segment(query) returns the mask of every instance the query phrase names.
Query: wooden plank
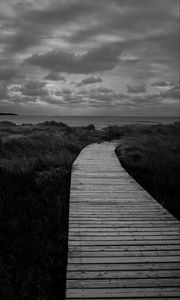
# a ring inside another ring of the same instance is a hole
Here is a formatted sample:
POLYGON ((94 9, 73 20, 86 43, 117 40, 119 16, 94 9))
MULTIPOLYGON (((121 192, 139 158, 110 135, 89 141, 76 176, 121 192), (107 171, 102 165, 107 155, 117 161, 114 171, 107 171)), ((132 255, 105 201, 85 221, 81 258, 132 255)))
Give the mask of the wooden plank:
POLYGON ((82 236, 89 237, 87 236, 94 237, 102 237, 107 236, 105 237, 111 236, 109 237, 116 236, 121 236, 125 237, 130 236, 134 237, 139 236, 145 237, 150 236, 156 236, 160 237, 167 236, 176 236, 179 240, 179 232, 177 231, 178 232, 172 231, 174 232, 160 231, 162 232, 156 231, 145 231, 141 230, 137 231, 130 231, 132 230, 126 231, 113 231, 115 230, 105 232, 97 231, 96 232, 92 231, 79 231, 72 230, 74 231, 69 231, 69 237, 76 236, 82 236))
POLYGON ((149 216, 133 217, 129 216, 125 217, 114 217, 101 217, 103 216, 95 217, 83 217, 85 218, 77 217, 72 217, 72 215, 69 219, 69 220, 72 224, 78 222, 85 223, 83 222, 87 223, 94 222, 92 223, 104 222, 102 223, 109 222, 116 222, 114 223, 122 222, 126 222, 137 221, 135 222, 144 221, 148 221, 152 222, 157 221, 171 221, 172 219, 171 217, 167 217, 163 216, 163 217, 156 216, 152 216, 148 217, 149 216))
POLYGON ((69 279, 68 278, 66 287, 71 289, 74 288, 81 288, 85 289, 90 288, 125 288, 140 287, 138 288, 145 287, 143 288, 151 287, 149 288, 156 287, 179 287, 180 282, 180 278, 159 278, 157 281, 157 278, 144 278, 140 279, 132 278, 134 279, 114 278, 116 279, 110 278, 106 279, 102 278, 104 279, 95 279, 97 280, 92 279, 88 279, 84 280, 80 279, 73 280, 75 279, 69 279))
POLYGON ((96 246, 94 245, 82 246, 76 245, 78 246, 70 246, 69 244, 69 252, 74 251, 80 251, 84 253, 84 252, 89 251, 87 252, 91 251, 95 253, 101 251, 99 252, 114 251, 118 251, 120 252, 125 251, 129 252, 134 251, 148 251, 167 250, 179 250, 180 248, 180 244, 177 245, 165 243, 164 245, 151 245, 153 244, 145 245, 123 245, 119 246, 115 245, 106 245, 104 248, 104 245, 100 245, 96 246))
POLYGON ((154 199, 122 168, 114 152, 114 144, 105 143, 89 145, 82 151, 73 166, 71 182, 69 219, 68 252, 67 279, 66 290, 66 299, 97 299, 101 300, 110 299, 178 299, 180 295, 180 229, 179 222, 154 199))
POLYGON ((105 263, 99 264, 90 264, 92 263, 86 264, 72 264, 68 263, 68 271, 98 271, 102 270, 107 271, 117 271, 128 270, 128 271, 133 270, 137 271, 140 270, 180 270, 180 263, 175 262, 167 263, 169 262, 155 263, 150 263, 144 262, 146 263, 135 263, 127 264, 123 263, 117 264, 119 263, 109 264, 105 263))
POLYGON ((156 278, 156 280, 159 278, 176 278, 180 279, 180 270, 152 270, 154 271, 148 270, 142 271, 130 270, 122 271, 121 269, 121 272, 108 270, 109 271, 82 271, 84 272, 78 271, 69 271, 67 275, 67 279, 82 279, 80 280, 87 279, 95 279, 93 278, 100 279, 114 279, 112 278, 121 279, 135 279, 142 278, 140 279, 151 278, 156 278))
MULTIPOLYGON (((151 228, 146 227, 148 228, 137 227, 135 226, 131 228, 127 227, 123 227, 119 229, 120 228, 98 228, 97 230, 93 228, 83 228, 82 227, 81 232, 96 232, 100 233, 111 232, 129 232, 127 233, 135 232, 133 233, 140 232, 157 232, 161 234, 161 232, 167 232, 172 233, 170 232, 175 232, 179 234, 179 227, 171 227, 167 226, 151 228)), ((74 230, 75 232, 81 230, 78 228, 73 227, 70 229, 72 233, 74 230)))
POLYGON ((177 250, 177 251, 173 249, 174 250, 166 250, 162 251, 158 250, 154 251, 140 251, 142 250, 136 251, 113 251, 105 251, 107 250, 101 251, 82 251, 84 252, 78 251, 70 251, 69 254, 69 258, 76 257, 87 257, 91 258, 98 257, 147 257, 156 256, 156 257, 160 256, 164 257, 165 256, 180 256, 180 250, 177 250))
MULTIPOLYGON (((127 208, 116 209, 112 207, 106 207, 105 210, 101 204, 102 208, 101 210, 100 207, 97 207, 97 210, 95 206, 93 208, 89 207, 85 207, 85 205, 82 209, 80 206, 78 207, 79 204, 76 204, 76 209, 73 209, 74 207, 72 204, 70 207, 71 210, 72 208, 74 215, 76 212, 78 216, 78 213, 82 215, 85 214, 95 214, 99 213, 99 215, 108 213, 112 215, 115 214, 121 215, 123 210, 124 209, 124 213, 125 215, 129 213, 130 215, 132 214, 136 215, 137 214, 141 214, 139 213, 146 214, 151 213, 152 211, 151 209, 143 209, 137 208, 139 209, 134 208, 134 210, 132 209, 127 208)), ((161 211, 157 210, 153 210, 154 213, 158 213, 157 214, 162 216, 164 215, 161 211)))
POLYGON ((102 245, 102 246, 106 247, 109 245, 120 246, 125 245, 123 246, 136 245, 164 245, 168 244, 175 245, 180 245, 180 241, 178 240, 169 240, 169 242, 166 240, 133 240, 133 239, 130 241, 113 241, 109 240, 101 241, 82 241, 84 240, 79 241, 69 240, 69 245, 77 245, 81 246, 81 247, 90 245, 94 246, 98 246, 102 245))
POLYGON ((180 263, 180 257, 178 256, 159 256, 153 257, 155 256, 150 257, 146 256, 145 258, 144 256, 138 257, 139 256, 131 257, 103 257, 93 257, 93 259, 90 257, 72 257, 70 256, 68 260, 69 263, 72 264, 98 264, 109 263, 113 264, 118 263, 125 263, 129 264, 136 263, 158 263, 165 262, 163 263, 175 262, 180 263))
MULTIPOLYGON (((71 222, 69 226, 70 230, 73 228, 79 228, 80 230, 84 228, 88 228, 97 230, 101 230, 102 228, 107 229, 109 229, 108 228, 112 230, 112 228, 120 229, 127 228, 132 229, 135 225, 136 227, 137 228, 155 228, 166 228, 168 227, 164 224, 147 224, 143 225, 143 223, 129 224, 111 224, 112 223, 107 224, 107 223, 103 225, 104 224, 79 224, 81 223, 71 224, 71 222)), ((171 226, 173 227, 173 225, 168 225, 171 226)))
POLYGON ((100 297, 104 299, 110 298, 111 296, 111 299, 126 299, 130 297, 139 298, 153 297, 157 296, 162 298, 163 297, 180 297, 180 292, 178 288, 163 287, 151 288, 150 287, 146 288, 142 287, 144 288, 122 288, 124 289, 119 288, 111 289, 112 288, 98 289, 81 289, 72 289, 67 289, 67 292, 66 299, 76 298, 81 299, 91 298, 96 298, 96 299, 100 297))
POLYGON ((174 220, 173 217, 168 215, 164 214, 157 213, 157 215, 153 215, 149 212, 150 213, 143 213, 142 211, 142 214, 133 212, 134 213, 129 212, 129 211, 124 214, 116 212, 111 213, 111 211, 107 212, 104 215, 103 213, 98 215, 98 212, 90 214, 90 216, 87 212, 84 216, 83 213, 71 214, 70 219, 75 220, 102 220, 108 220, 117 219, 119 220, 130 219, 132 218, 137 220, 141 219, 148 218, 147 220, 151 220, 157 219, 165 221, 166 219, 169 220, 174 220))
POLYGON ((90 236, 92 237, 80 235, 77 236, 71 235, 71 240, 74 241, 111 241, 132 241, 136 240, 141 241, 141 240, 146 241, 157 240, 161 241, 162 240, 166 240, 168 241, 175 240, 179 241, 179 236, 174 235, 164 236, 142 236, 138 235, 138 236, 133 235, 125 236, 90 236))
MULTIPOLYGON (((157 224, 155 223, 149 222, 146 224, 145 225, 142 221, 141 224, 139 221, 137 224, 137 222, 133 224, 133 222, 129 223, 125 222, 121 222, 120 224, 113 223, 115 224, 109 223, 110 224, 106 223, 103 227, 103 223, 99 224, 93 224, 95 223, 90 224, 72 223, 69 224, 69 228, 76 228, 76 227, 81 229, 85 228, 89 228, 93 229, 94 228, 98 230, 102 229, 103 228, 128 228, 130 229, 134 227, 134 226, 138 228, 156 228, 163 227, 167 228, 167 226, 165 223, 161 223, 157 224)), ((168 226, 174 227, 177 224, 168 224, 168 226)))

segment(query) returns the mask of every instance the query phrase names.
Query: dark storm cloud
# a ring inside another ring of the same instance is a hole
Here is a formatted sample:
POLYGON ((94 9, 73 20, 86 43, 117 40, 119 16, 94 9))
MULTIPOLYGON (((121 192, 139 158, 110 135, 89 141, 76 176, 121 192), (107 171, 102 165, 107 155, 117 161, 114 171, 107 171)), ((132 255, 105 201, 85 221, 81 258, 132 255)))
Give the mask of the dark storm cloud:
POLYGON ((100 107, 121 105, 138 107, 159 104, 163 101, 175 103, 178 98, 179 90, 178 86, 174 85, 179 69, 178 65, 179 55, 178 0, 110 0, 28 0, 8 0, 0 2, 1 33, 0 40, 1 45, 0 54, 0 81, 4 84, 0 91, 0 98, 17 103, 35 103, 39 101, 51 105, 65 105, 92 104, 100 107), (105 87, 101 87, 84 91, 77 91, 77 87, 81 87, 102 81, 106 81, 108 87, 116 86, 116 91, 105 87), (68 89, 70 84, 69 77, 72 82, 71 74, 91 74, 92 76, 85 78, 78 82, 79 78, 73 90, 68 89), (147 92, 150 78, 154 78, 151 90, 162 87, 161 92, 149 94, 147 92), (66 89, 58 91, 58 81, 63 81, 66 89), (54 81, 52 89, 41 78, 54 81), (11 83, 19 84, 19 88, 15 89, 6 87, 11 83), (25 81, 21 74, 27 74, 27 78, 35 78, 34 81, 25 81), (123 82, 121 90, 125 90, 128 81, 127 93, 120 92, 121 85, 118 86, 118 82, 123 82), (66 80, 61 73, 68 73, 66 80), (172 79, 173 83, 165 81, 167 78, 172 79))
POLYGON ((25 15, 25 19, 33 23, 38 24, 43 24, 44 26, 51 25, 60 25, 76 21, 76 20, 89 14, 94 11, 95 11, 96 7, 91 1, 85 1, 87 0, 81 1, 77 0, 75 1, 49 1, 49 5, 48 5, 43 9, 42 10, 38 9, 32 9, 28 11, 25 15))
POLYGON ((65 77, 60 74, 56 72, 51 72, 43 78, 46 80, 59 81, 64 81, 65 82, 66 81, 65 77))
POLYGON ((101 82, 103 81, 102 78, 98 77, 95 77, 92 76, 85 78, 80 81, 81 82, 76 83, 75 82, 76 86, 80 87, 84 85, 87 85, 101 82))
MULTIPOLYGON (((178 4, 178 0, 174 0, 174 2, 167 1, 155 0, 148 1, 140 0, 131 0, 129 1, 104 1, 103 9, 97 10, 98 22, 92 22, 90 26, 86 24, 78 30, 72 34, 69 38, 71 42, 82 42, 95 37, 100 34, 116 34, 129 31, 134 33, 139 32, 143 33, 153 28, 161 28, 166 25, 168 20, 173 21, 172 12, 172 8, 175 7, 176 8, 178 4)), ((101 1, 101 2, 103 6, 103 1, 101 1)))
POLYGON ((74 54, 74 53, 61 50, 53 50, 48 52, 44 54, 35 54, 30 57, 24 61, 24 63, 33 65, 38 66, 50 70, 54 72, 77 73, 85 74, 92 73, 98 71, 102 72, 108 70, 112 70, 118 63, 118 58, 121 52, 120 48, 118 43, 113 43, 111 44, 103 44, 103 45, 89 50, 84 54, 74 54))
MULTIPOLYGON (((25 50, 26 48, 40 44, 43 40, 55 38, 57 37, 52 34, 54 29, 57 29, 70 24, 78 24, 77 30, 69 29, 67 39, 71 44, 73 41, 82 42, 102 34, 115 34, 132 32, 137 33, 144 33, 155 28, 166 28, 167 24, 172 25, 174 21, 172 14, 172 8, 177 7, 178 3, 177 0, 171 1, 164 0, 162 5, 162 0, 156 0, 146 1, 142 0, 120 1, 107 1, 103 0, 89 1, 75 0, 73 1, 49 1, 47 5, 41 5, 41 7, 32 4, 18 3, 13 6, 15 13, 14 17, 8 17, 5 24, 5 28, 12 29, 13 32, 4 37, 8 48, 13 52, 25 50), (85 22, 88 20, 96 20, 93 22, 85 22)), ((172 47, 173 43, 167 43, 168 47, 172 47)), ((67 33, 65 29, 63 33, 67 33)))
POLYGON ((46 82, 42 81, 28 81, 24 86, 25 89, 29 89, 31 90, 36 89, 40 89, 45 87, 46 86, 46 82))
POLYGON ((45 88, 46 86, 46 82, 36 81, 30 81, 25 84, 25 85, 20 88, 20 93, 21 91, 22 95, 27 96, 33 96, 35 97, 42 96, 40 97, 49 95, 49 92, 47 88, 45 88))
POLYGON ((145 85, 135 86, 127 85, 127 92, 130 93, 142 93, 146 92, 146 86, 145 85))
POLYGON ((36 29, 35 31, 29 26, 24 25, 24 27, 23 28, 19 28, 15 31, 13 36, 8 36, 5 38, 4 39, 6 45, 5 47, 7 52, 14 53, 14 54, 18 52, 23 52, 30 47, 36 46, 40 43, 43 36, 42 32, 40 30, 36 29))
POLYGON ((14 78, 17 74, 17 69, 15 68, 8 67, 6 68, 0 68, 0 80, 7 81, 8 81, 14 78))
POLYGON ((51 31, 56 28, 60 26, 75 22, 78 18, 78 20, 84 17, 94 11, 95 7, 88 1, 71 1, 67 2, 63 1, 49 1, 49 4, 45 6, 43 4, 41 10, 39 7, 35 7, 35 5, 27 5, 18 3, 13 6, 15 14, 15 17, 8 17, 4 25, 13 31, 11 35, 5 35, 3 38, 7 50, 11 52, 21 52, 28 48, 39 44, 50 36, 51 38, 51 31))

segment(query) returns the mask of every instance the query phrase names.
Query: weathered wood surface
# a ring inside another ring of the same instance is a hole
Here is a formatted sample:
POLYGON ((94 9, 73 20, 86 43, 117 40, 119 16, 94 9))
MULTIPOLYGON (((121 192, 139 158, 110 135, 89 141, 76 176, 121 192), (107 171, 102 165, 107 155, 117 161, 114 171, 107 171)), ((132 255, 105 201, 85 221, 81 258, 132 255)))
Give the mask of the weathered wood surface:
POLYGON ((180 223, 170 214, 140 186, 136 183, 122 167, 119 162, 114 151, 116 145, 107 143, 93 144, 85 148, 74 163, 71 182, 69 221, 68 252, 67 280, 66 285, 66 299, 105 299, 180 299, 180 223))

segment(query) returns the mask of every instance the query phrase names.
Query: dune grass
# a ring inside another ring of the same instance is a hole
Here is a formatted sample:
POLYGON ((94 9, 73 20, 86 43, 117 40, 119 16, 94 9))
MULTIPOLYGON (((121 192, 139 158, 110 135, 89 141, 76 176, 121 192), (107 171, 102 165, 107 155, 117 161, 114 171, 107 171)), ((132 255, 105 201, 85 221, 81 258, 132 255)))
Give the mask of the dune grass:
POLYGON ((36 125, 26 124, 18 126, 9 122, 0 124, 0 224, 2 231, 0 238, 1 247, 0 252, 1 267, 0 296, 1 300, 19 300, 23 299, 54 300, 64 298, 67 251, 68 212, 71 168, 73 162, 83 147, 93 142, 110 141, 114 139, 119 140, 120 145, 116 150, 119 159, 128 172, 160 202, 178 217, 180 189, 178 184, 179 180, 180 161, 179 146, 179 127, 174 125, 162 126, 127 126, 123 127, 113 126, 100 131, 95 130, 93 125, 85 127, 70 127, 64 124, 53 121, 36 125))
POLYGON ((158 125, 156 126, 134 127, 125 132, 119 145, 116 150, 116 153, 122 165, 136 180, 147 191, 171 213, 180 220, 180 187, 179 183, 180 173, 180 125, 165 125, 167 126, 158 125))
POLYGON ((0 252, 1 263, 0 298, 4 300, 36 299, 40 300, 51 299, 64 299, 67 250, 68 208, 71 170, 72 164, 82 148, 93 141, 97 139, 98 134, 92 126, 81 128, 71 128, 61 123, 51 122, 47 122, 36 126, 29 125, 19 126, 3 123, 0 127, 1 136, 0 151, 0 224, 2 231, 0 238, 1 247, 0 252))

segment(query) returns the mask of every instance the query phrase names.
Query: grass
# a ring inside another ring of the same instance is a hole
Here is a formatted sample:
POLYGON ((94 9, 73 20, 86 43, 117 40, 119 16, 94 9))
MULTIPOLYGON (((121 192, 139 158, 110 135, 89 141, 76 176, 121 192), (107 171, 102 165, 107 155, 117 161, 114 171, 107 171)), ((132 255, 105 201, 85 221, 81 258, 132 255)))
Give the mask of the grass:
POLYGON ((167 125, 165 126, 160 125, 156 126, 134 127, 131 132, 125 133, 120 144, 116 149, 116 153, 123 166, 138 183, 142 186, 173 215, 180 220, 180 187, 179 183, 180 173, 180 125, 167 125))
POLYGON ((71 128, 62 123, 48 122, 34 126, 30 125, 18 126, 3 123, 0 129, 1 134, 0 153, 0 224, 2 231, 0 238, 1 248, 0 252, 1 264, 1 278, 0 287, 2 300, 39 299, 37 300, 53 299, 64 299, 67 250, 68 206, 71 170, 72 164, 82 148, 93 140, 97 140, 99 134, 92 126, 81 128, 71 128))
POLYGON ((120 146, 115 150, 122 164, 133 177, 159 201, 172 212, 175 216, 179 217, 178 213, 180 190, 178 183, 180 169, 179 138, 179 126, 172 125, 162 126, 127 126, 123 127, 113 126, 100 131, 95 130, 93 124, 86 127, 70 127, 64 124, 53 121, 36 125, 26 124, 18 126, 9 122, 0 122, 0 224, 2 231, 0 238, 1 247, 0 252, 1 267, 0 296, 1 300, 19 300, 23 299, 52 300, 64 299, 67 249, 68 210, 71 168, 73 162, 81 150, 87 145, 94 142, 108 141, 115 139, 120 141, 120 146))

